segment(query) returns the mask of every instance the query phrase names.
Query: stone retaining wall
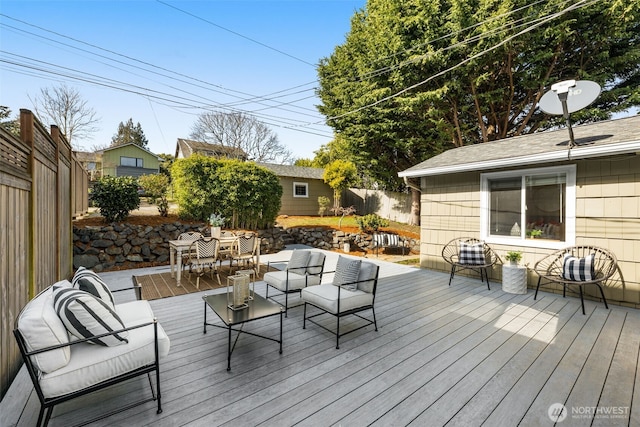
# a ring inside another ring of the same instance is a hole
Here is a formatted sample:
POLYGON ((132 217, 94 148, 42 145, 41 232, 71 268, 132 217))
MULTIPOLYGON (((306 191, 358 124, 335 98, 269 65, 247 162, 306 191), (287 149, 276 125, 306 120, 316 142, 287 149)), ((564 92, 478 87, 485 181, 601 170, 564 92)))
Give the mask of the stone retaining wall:
MULTIPOLYGON (((177 222, 156 226, 148 226, 125 224, 116 224, 101 226, 91 226, 80 229, 73 227, 73 257, 74 269, 82 266, 93 269, 98 272, 118 268, 137 268, 141 266, 169 264, 169 246, 168 241, 177 239, 178 235, 185 232, 197 231, 209 236, 209 227, 196 224, 185 224, 177 222)), ((345 232, 321 228, 296 228, 290 229, 274 228, 257 232, 261 239, 261 253, 272 253, 280 251, 289 243, 297 243, 327 250, 344 249, 344 244, 348 242, 352 251, 363 251, 372 249, 372 236, 367 234, 345 232)), ((409 244, 415 254, 419 251, 419 241, 412 239, 409 244)))

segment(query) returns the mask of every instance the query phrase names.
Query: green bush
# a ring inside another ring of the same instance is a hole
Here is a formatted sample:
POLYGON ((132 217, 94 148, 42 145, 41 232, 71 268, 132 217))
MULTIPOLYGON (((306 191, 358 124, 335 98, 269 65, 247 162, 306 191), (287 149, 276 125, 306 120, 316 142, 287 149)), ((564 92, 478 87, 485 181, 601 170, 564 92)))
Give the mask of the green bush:
POLYGON ((95 182, 92 191, 92 198, 96 206, 98 206, 101 214, 107 222, 121 221, 128 217, 130 211, 139 208, 140 200, 138 193, 138 184, 136 179, 132 177, 116 177, 106 176, 95 182))
POLYGON ((376 214, 368 214, 356 218, 356 221, 361 231, 369 233, 369 232, 376 231, 381 227, 389 227, 389 221, 383 218, 376 214))
POLYGON ((207 222, 212 212, 225 217, 229 226, 235 228, 255 229, 269 226, 274 222, 281 205, 282 189, 277 176, 272 172, 251 162, 244 162, 236 160, 217 159, 201 156, 192 156, 175 161, 171 170, 176 199, 179 205, 179 216, 207 222))
POLYGON ((150 203, 156 204, 159 212, 161 216, 166 217, 168 214, 168 205, 167 192, 169 188, 169 177, 163 174, 153 174, 149 175, 143 175, 138 178, 138 183, 143 189, 150 203))
POLYGON ((319 215, 322 217, 328 210, 331 203, 331 201, 328 197, 324 196, 320 196, 318 197, 319 211, 319 215))

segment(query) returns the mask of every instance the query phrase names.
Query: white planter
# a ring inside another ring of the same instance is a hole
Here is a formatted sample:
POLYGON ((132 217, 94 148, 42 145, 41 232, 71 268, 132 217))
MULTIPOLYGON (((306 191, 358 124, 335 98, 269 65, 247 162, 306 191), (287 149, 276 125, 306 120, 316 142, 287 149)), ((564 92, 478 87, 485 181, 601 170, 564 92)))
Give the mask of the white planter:
POLYGON ((526 267, 503 265, 502 268, 502 288, 504 292, 518 294, 527 294, 527 269, 526 267))
POLYGON ((219 239, 221 235, 221 227, 217 226, 212 226, 211 229, 211 237, 213 237, 219 239))
POLYGON ((345 242, 343 245, 343 251, 347 253, 350 252, 350 244, 349 242, 345 242))

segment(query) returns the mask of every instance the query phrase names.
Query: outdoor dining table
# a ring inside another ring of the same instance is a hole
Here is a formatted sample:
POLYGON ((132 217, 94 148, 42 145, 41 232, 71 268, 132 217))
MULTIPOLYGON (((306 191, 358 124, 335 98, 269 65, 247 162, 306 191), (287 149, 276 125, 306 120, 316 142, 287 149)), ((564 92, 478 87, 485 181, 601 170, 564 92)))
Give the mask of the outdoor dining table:
MULTIPOLYGON (((177 286, 181 286, 182 260, 182 256, 183 252, 188 251, 194 240, 169 240, 170 252, 170 267, 171 277, 176 279, 177 286)), ((220 237, 219 239, 221 248, 230 248, 236 240, 238 236, 230 236, 228 237, 220 237)), ((256 264, 259 265, 260 255, 260 242, 258 239, 258 246, 256 256, 256 264)))

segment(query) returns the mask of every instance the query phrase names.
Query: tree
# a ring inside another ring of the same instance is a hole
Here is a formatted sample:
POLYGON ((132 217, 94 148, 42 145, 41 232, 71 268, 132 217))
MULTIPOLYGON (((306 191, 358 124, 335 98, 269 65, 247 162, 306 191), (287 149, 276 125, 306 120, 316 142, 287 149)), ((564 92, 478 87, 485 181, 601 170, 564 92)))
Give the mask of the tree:
POLYGON ((122 122, 119 123, 117 133, 112 138, 111 146, 122 145, 132 143, 137 145, 147 150, 148 141, 139 122, 134 126, 132 118, 130 118, 126 124, 122 122))
POLYGON ((88 139, 90 135, 99 129, 95 126, 100 120, 95 111, 91 108, 86 100, 83 100, 79 92, 75 89, 62 84, 61 86, 52 88, 42 88, 39 95, 32 100, 36 114, 41 121, 46 120, 51 122, 57 126, 70 144, 76 148, 78 147, 77 140, 88 139))
POLYGON ((140 200, 138 193, 138 185, 137 180, 129 176, 112 177, 114 176, 106 176, 95 182, 92 191, 92 198, 94 202, 100 209, 101 214, 108 223, 125 219, 129 214, 130 211, 139 208, 140 200))
POLYGON ((138 183, 143 189, 151 204, 156 204, 161 217, 168 217, 168 208, 169 204, 167 196, 169 185, 169 177, 164 174, 161 173, 157 174, 143 175, 138 178, 138 183))
POLYGON ((342 191, 354 184, 357 180, 357 170, 355 165, 351 162, 339 159, 334 161, 326 167, 323 175, 323 179, 334 191, 334 211, 337 215, 339 209, 341 206, 340 200, 342 191))
POLYGON ((278 142, 277 135, 264 124, 252 116, 242 113, 209 112, 201 114, 192 127, 190 138, 209 143, 242 150, 248 155, 249 159, 258 162, 276 163, 285 164, 292 163, 293 159, 291 152, 278 142))
POLYGON ((480 143, 555 127, 562 123, 556 118, 550 118, 536 108, 537 102, 552 83, 570 78, 594 80, 604 88, 601 97, 590 107, 572 116, 575 123, 586 122, 609 118, 612 114, 640 104, 640 36, 640 2, 608 1, 589 3, 551 0, 544 4, 532 4, 527 0, 496 3, 488 0, 423 1, 419 0, 368 0, 366 7, 353 16, 345 43, 337 47, 330 57, 322 59, 318 68, 321 104, 318 109, 328 118, 328 123, 348 145, 352 158, 360 170, 367 169, 384 188, 397 190, 404 186, 397 173, 447 149, 468 144, 480 143), (576 8, 553 19, 547 17, 568 7, 576 8))
POLYGON ((8 120, 11 115, 11 109, 6 106, 0 106, 0 125, 6 130, 13 135, 19 138, 20 136, 20 122, 18 117, 12 120, 8 120))

